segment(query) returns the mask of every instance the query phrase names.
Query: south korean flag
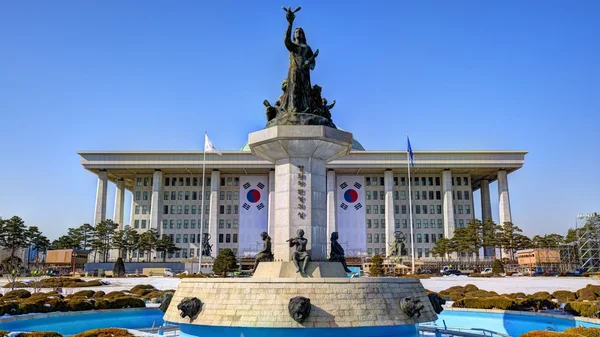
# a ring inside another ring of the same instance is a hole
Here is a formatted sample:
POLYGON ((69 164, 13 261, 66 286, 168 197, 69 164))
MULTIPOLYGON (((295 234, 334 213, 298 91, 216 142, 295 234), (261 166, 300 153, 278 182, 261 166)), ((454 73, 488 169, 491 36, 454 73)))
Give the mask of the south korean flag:
POLYGON ((268 212, 268 176, 240 176, 239 205, 239 250, 240 254, 250 256, 257 253, 257 242, 261 242, 260 233, 267 230, 268 212))
POLYGON ((338 230, 340 233, 340 241, 348 241, 346 256, 355 256, 366 251, 366 239, 364 185, 364 177, 360 176, 337 176, 337 216, 338 230))

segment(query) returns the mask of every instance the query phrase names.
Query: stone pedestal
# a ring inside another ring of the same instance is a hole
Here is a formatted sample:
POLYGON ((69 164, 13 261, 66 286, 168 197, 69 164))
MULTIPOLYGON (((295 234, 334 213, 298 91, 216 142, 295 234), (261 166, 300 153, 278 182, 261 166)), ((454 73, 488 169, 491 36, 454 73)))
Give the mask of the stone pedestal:
POLYGON ((293 262, 261 262, 252 276, 258 278, 336 278, 346 278, 347 275, 341 263, 337 262, 309 262, 306 268, 306 273, 300 273, 296 272, 296 268, 293 262))
POLYGON ((297 229, 303 229, 308 240, 307 249, 313 261, 326 261, 327 244, 326 173, 325 164, 346 154, 351 150, 353 134, 324 126, 314 126, 275 126, 249 134, 249 147, 254 155, 269 160, 275 164, 274 230, 273 242, 275 261, 290 261, 290 248, 286 240, 295 237, 297 229))

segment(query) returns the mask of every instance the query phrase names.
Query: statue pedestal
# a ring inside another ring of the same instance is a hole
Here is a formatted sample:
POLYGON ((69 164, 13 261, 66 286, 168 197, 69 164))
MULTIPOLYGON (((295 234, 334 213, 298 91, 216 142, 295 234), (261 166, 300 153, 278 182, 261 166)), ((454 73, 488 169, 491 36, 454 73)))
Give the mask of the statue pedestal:
POLYGON ((275 164, 275 198, 274 211, 275 215, 273 244, 275 261, 291 261, 290 247, 286 240, 295 237, 297 229, 303 229, 308 243, 306 247, 312 261, 326 261, 327 230, 326 189, 326 163, 345 155, 351 150, 352 142, 352 134, 325 126, 307 125, 302 126, 290 125, 279 125, 249 134, 249 147, 254 155, 269 160, 275 164))
POLYGON ((258 278, 330 278, 334 277, 341 278, 346 278, 347 275, 343 268, 342 264, 338 262, 309 262, 306 268, 306 273, 302 273, 296 272, 296 268, 293 262, 261 262, 252 276, 258 278))

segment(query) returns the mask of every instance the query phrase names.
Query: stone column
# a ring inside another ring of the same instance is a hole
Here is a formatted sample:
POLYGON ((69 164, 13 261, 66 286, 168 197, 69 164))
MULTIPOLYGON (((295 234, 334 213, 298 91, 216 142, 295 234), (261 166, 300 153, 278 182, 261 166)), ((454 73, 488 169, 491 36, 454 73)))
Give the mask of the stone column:
POLYGON ((481 221, 485 221, 489 218, 492 218, 491 206, 490 195, 489 184, 489 180, 485 179, 481 181, 480 189, 481 193, 481 209, 482 213, 481 221))
POLYGON ((503 225, 504 222, 512 222, 509 193, 508 185, 507 174, 506 170, 500 170, 497 175, 498 179, 498 188, 499 210, 499 225, 503 225))
POLYGON ((116 186, 116 191, 115 195, 114 206, 113 221, 119 224, 119 229, 123 229, 124 225, 124 204, 125 188, 125 184, 123 179, 118 179, 116 186))
POLYGON ((444 170, 442 174, 442 194, 443 206, 444 228, 444 237, 448 238, 452 238, 455 228, 454 212, 453 201, 453 196, 452 175, 450 170, 444 170))
POLYGON ((275 209, 275 200, 274 202, 275 194, 275 170, 270 170, 269 174, 268 183, 269 188, 268 201, 268 221, 267 228, 268 226, 267 232, 269 236, 273 239, 274 235, 274 231, 275 209))
POLYGON ((332 232, 337 232, 338 230, 337 222, 336 195, 336 175, 334 169, 329 169, 326 174, 327 196, 327 256, 329 256, 331 252, 330 238, 332 232))
POLYGON ((385 230, 386 238, 385 242, 386 246, 386 256, 390 256, 390 252, 394 239, 394 233, 395 229, 394 224, 394 206, 393 191, 394 187, 393 174, 392 170, 387 169, 384 174, 385 198, 385 230))
POLYGON ((94 221, 93 226, 105 220, 106 220, 106 207, 108 175, 106 170, 101 170, 98 172, 98 176, 97 191, 95 208, 94 221))
POLYGON ((135 213, 134 215, 135 204, 135 200, 134 193, 132 190, 131 195, 132 193, 131 202, 130 210, 129 225, 132 229, 134 224, 134 219, 135 213))
POLYGON ((154 228, 158 230, 161 224, 162 211, 163 175, 161 170, 155 170, 153 177, 152 189, 151 202, 150 223, 149 228, 154 228))
POLYGON ((209 228, 208 232, 211 238, 210 239, 209 244, 212 245, 212 251, 213 257, 218 256, 218 225, 219 203, 220 174, 220 171, 214 169, 211 173, 211 181, 210 192, 211 190, 209 205, 210 203, 209 222, 209 228))

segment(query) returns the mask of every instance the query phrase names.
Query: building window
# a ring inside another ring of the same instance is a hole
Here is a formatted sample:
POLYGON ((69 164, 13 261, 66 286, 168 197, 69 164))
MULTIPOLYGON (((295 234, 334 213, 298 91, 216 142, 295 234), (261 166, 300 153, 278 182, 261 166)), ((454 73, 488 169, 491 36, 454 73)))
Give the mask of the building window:
POLYGON ((381 191, 379 192, 380 200, 385 200, 385 193, 384 191, 381 191))
POLYGON ((238 243, 238 234, 234 233, 232 236, 233 240, 231 241, 234 243, 238 243))
POLYGON ((443 228, 443 221, 442 219, 439 219, 437 220, 438 228, 443 228))
POLYGON ((371 193, 370 191, 366 191, 366 200, 371 200, 371 193))
POLYGON ((225 200, 225 193, 224 191, 220 191, 220 198, 218 199, 222 200, 225 200))
POLYGON ((371 185, 371 181, 370 177, 366 177, 365 179, 367 187, 368 186, 369 186, 371 185))
POLYGON ((189 191, 185 191, 185 196, 184 200, 190 200, 190 193, 189 191))
POLYGON ((147 205, 143 205, 142 208, 142 214, 147 214, 148 212, 148 207, 147 205))
POLYGON ((167 176, 165 179, 165 186, 169 186, 170 180, 169 176, 168 178, 167 176))
POLYGON ((219 208, 219 213, 221 214, 225 214, 225 207, 224 205, 220 205, 219 208))
MULTIPOLYGON (((423 227, 425 228, 429 228, 429 223, 428 219, 423 219, 423 227)), ((432 222, 433 224, 433 219, 432 222)))
POLYGON ((191 214, 196 214, 197 212, 197 207, 196 205, 192 205, 191 208, 191 214))
POLYGON ((372 180, 372 184, 373 186, 377 186, 378 185, 378 181, 377 177, 373 177, 372 180))
POLYGON ((463 192, 464 194, 464 200, 469 200, 470 198, 470 196, 469 191, 465 191, 463 192))
POLYGON ((393 191, 393 199, 395 200, 399 200, 399 192, 397 191, 393 191))
POLYGON ((427 191, 422 191, 422 200, 427 200, 427 191))
POLYGON ((177 229, 181 229, 182 227, 182 221, 181 219, 177 219, 177 229))
POLYGON ((378 195, 377 191, 373 191, 373 200, 378 200, 378 195))
POLYGON ((465 212, 466 214, 470 214, 471 213, 470 208, 470 206, 469 205, 465 205, 465 212))
POLYGON ((457 198, 458 200, 462 200, 462 199, 463 193, 462 195, 461 191, 457 191, 457 198))
POLYGON ((164 191, 163 201, 164 200, 169 200, 169 193, 168 191, 164 191))
POLYGON ((367 254, 370 256, 372 256, 373 249, 372 248, 368 248, 367 250, 367 254))
POLYGON ((401 186, 405 186, 406 184, 406 179, 405 177, 401 177, 400 180, 400 184, 401 186))
POLYGON ((463 214, 463 205, 458 205, 458 214, 463 214))
POLYGON ((191 178, 187 177, 185 179, 185 185, 187 186, 191 186, 191 178))
POLYGON ((238 200, 239 198, 239 191, 234 191, 234 200, 238 200))
POLYGON ((171 200, 176 200, 176 193, 177 192, 173 191, 171 193, 171 200))
POLYGON ((184 179, 183 177, 179 177, 179 186, 184 186, 184 179))
POLYGON ((378 219, 374 219, 373 222, 373 228, 379 228, 379 221, 378 219))
POLYGON ((427 214, 427 205, 422 205, 423 214, 427 214))
POLYGON ((379 234, 375 233, 374 238, 374 243, 379 243, 379 234))
POLYGON ((442 206, 440 205, 436 205, 437 213, 438 214, 442 214, 442 206))
POLYGON ((234 219, 233 222, 233 228, 236 229, 239 227, 239 223, 237 219, 234 219))
POLYGON ((394 186, 398 186, 398 177, 393 177, 393 184, 394 186))
POLYGON ((194 186, 198 186, 198 178, 194 177, 193 179, 192 177, 192 185, 194 186))
POLYGON ((459 219, 458 221, 459 225, 459 227, 463 228, 464 226, 464 221, 463 219, 459 219))
POLYGON ((421 228, 421 221, 420 219, 416 219, 415 222, 416 228, 421 228))
POLYGON ((457 177, 456 180, 457 185, 460 186, 461 184, 461 177, 457 177))
POLYGON ((169 210, 169 206, 168 205, 164 205, 163 208, 163 214, 168 214, 169 210))
POLYGON ((142 186, 142 178, 137 178, 136 181, 137 186, 142 186))
MULTIPOLYGON (((417 235, 417 243, 422 243, 422 235, 423 234, 419 233, 417 235)), ((420 247, 419 250, 421 250, 420 247)))
POLYGON ((419 186, 419 178, 417 177, 414 178, 414 183, 413 185, 415 186, 419 186))
POLYGON ((179 191, 178 194, 178 200, 183 200, 184 193, 183 191, 179 191))
POLYGON ((384 177, 380 177, 379 180, 379 182, 380 186, 384 186, 384 177))
POLYGON ((134 220, 134 228, 139 228, 139 220, 134 220))
POLYGON ((189 219, 184 219, 183 222, 183 227, 184 229, 188 229, 189 227, 189 219))
MULTIPOLYGON (((424 241, 425 243, 429 243, 429 234, 425 233, 427 234, 424 234, 424 241)), ((427 253, 428 255, 428 251, 426 248, 427 253)))
POLYGON ((164 220, 162 221, 163 225, 163 229, 167 229, 168 227, 168 220, 164 220))
POLYGON ((191 219, 190 223, 190 227, 191 229, 195 229, 196 227, 196 221, 195 219, 191 219))
POLYGON ((204 212, 207 216, 210 212, 210 205, 205 205, 205 212, 204 212))
POLYGON ((224 219, 219 219, 219 228, 222 229, 224 228, 224 219))
POLYGON ((174 229, 174 220, 169 220, 169 227, 170 229, 174 229))
POLYGON ((219 234, 219 243, 223 243, 224 241, 224 234, 219 234))
MULTIPOLYGON (((195 241, 196 235, 192 234, 190 236, 190 243, 195 243, 195 241)), ((191 249, 191 252, 193 252, 193 249, 191 249)), ((191 253, 191 256, 193 256, 193 253, 191 253)))
POLYGON ((211 192, 206 192, 205 196, 205 200, 208 201, 210 200, 211 192))
POLYGON ((381 219, 381 223, 380 221, 381 227, 382 229, 385 228, 385 219, 381 219))
POLYGON ((187 234, 183 234, 183 243, 188 243, 189 241, 189 235, 187 234))
POLYGON ((405 214, 407 213, 407 206, 405 205, 401 205, 402 212, 400 213, 405 214))
POLYGON ((379 214, 379 206, 377 205, 373 205, 373 214, 379 214))
POLYGON ((234 186, 239 186, 239 178, 237 177, 235 178, 234 179, 234 186))
POLYGON ((430 209, 429 214, 435 214, 435 207, 434 205, 430 205, 430 209))
POLYGON ((231 221, 232 220, 227 219, 226 222, 226 227, 227 229, 231 229, 232 226, 231 221))
POLYGON ((385 214, 385 205, 381 205, 381 214, 385 214))
POLYGON ((181 205, 177 205, 177 214, 182 214, 183 208, 183 206, 181 205))
POLYGON ((433 186, 433 177, 428 177, 428 184, 429 186, 433 186))
POLYGON ((226 208, 227 211, 226 214, 231 214, 232 210, 232 205, 227 205, 226 208))
POLYGON ((227 186, 232 186, 233 184, 233 178, 231 177, 227 177, 227 186))
POLYGON ((232 200, 232 193, 231 191, 227 191, 226 194, 227 200, 232 200))
POLYGON ((368 219, 366 220, 367 224, 367 228, 372 228, 372 220, 370 219, 368 219))
POLYGON ((420 200, 420 195, 419 191, 414 191, 415 197, 416 200, 420 200))
POLYGON ((238 214, 239 210, 239 206, 238 205, 234 205, 234 214, 238 214))
POLYGON ((441 200, 441 193, 440 191, 436 191, 436 200, 441 200))
POLYGON ((371 233, 367 233, 367 243, 372 243, 372 235, 371 233))
POLYGON ((415 212, 416 210, 415 214, 421 214, 420 209, 421 211, 421 209, 420 205, 416 205, 415 208, 415 212))
POLYGON ((184 208, 184 214, 189 214, 190 209, 190 205, 185 205, 184 208))
POLYGON ((175 205, 171 205, 170 208, 170 214, 175 214, 175 205))
POLYGON ((135 200, 139 200, 137 201, 141 200, 141 191, 137 191, 136 193, 135 200))
POLYGON ((394 212, 395 214, 399 214, 400 212, 400 206, 398 205, 394 205, 394 212))
POLYGON ((226 234, 225 244, 226 243, 230 243, 231 241, 231 234, 226 234))
POLYGON ((402 221, 402 226, 403 228, 407 228, 407 221, 408 220, 404 219, 402 221))
POLYGON ((400 199, 402 200, 406 200, 406 191, 400 191, 400 199))
POLYGON ((400 219, 394 219, 394 227, 395 229, 399 229, 400 227, 400 219))
POLYGON ((367 205, 366 208, 366 214, 371 214, 371 205, 367 205))
POLYGON ((144 186, 149 186, 149 179, 150 178, 146 177, 144 179, 144 186))
POLYGON ((434 193, 433 191, 429 191, 429 200, 434 200, 434 193))
POLYGON ((468 183, 468 177, 463 177, 463 184, 466 186, 470 185, 468 183))

